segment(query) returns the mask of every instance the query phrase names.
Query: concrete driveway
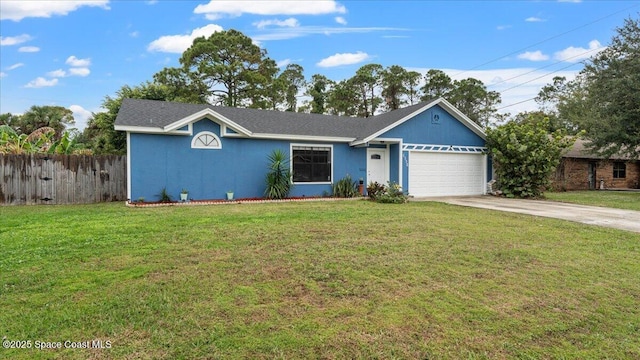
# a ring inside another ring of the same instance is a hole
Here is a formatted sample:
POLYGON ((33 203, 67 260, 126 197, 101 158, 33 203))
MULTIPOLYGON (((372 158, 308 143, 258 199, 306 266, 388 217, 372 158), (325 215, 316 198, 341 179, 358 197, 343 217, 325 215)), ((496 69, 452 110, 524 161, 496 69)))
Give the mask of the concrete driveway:
POLYGON ((547 201, 533 200, 510 199, 491 196, 476 196, 472 197, 449 197, 415 198, 410 201, 436 201, 456 205, 526 214, 568 220, 593 225, 615 228, 640 233, 640 211, 625 210, 547 201))

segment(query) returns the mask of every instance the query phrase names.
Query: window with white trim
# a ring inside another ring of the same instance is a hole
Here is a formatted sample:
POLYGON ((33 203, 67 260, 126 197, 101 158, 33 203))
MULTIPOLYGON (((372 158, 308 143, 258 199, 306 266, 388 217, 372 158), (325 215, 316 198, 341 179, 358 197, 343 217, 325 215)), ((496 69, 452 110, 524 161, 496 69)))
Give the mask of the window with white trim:
POLYGON ((293 183, 330 183, 332 180, 332 147, 328 146, 304 146, 298 145, 292 147, 292 161, 293 183))
POLYGON ((215 134, 211 132, 207 131, 202 131, 195 135, 192 140, 191 144, 191 148, 198 149, 221 149, 222 146, 219 137, 215 134))

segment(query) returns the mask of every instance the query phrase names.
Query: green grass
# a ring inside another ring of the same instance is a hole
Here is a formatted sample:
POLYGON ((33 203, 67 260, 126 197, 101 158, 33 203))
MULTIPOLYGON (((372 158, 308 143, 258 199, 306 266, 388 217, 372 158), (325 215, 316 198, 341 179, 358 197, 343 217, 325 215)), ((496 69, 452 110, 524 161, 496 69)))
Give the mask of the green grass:
POLYGON ((640 192, 620 191, 572 191, 568 192, 551 192, 545 193, 545 197, 550 200, 564 202, 586 205, 598 206, 615 208, 640 211, 640 192))
POLYGON ((357 201, 131 209, 119 204, 76 206, 0 207, 0 336, 10 340, 53 341, 110 340, 111 349, 9 350, 0 348, 0 358, 34 359, 210 359, 214 358, 291 359, 309 358, 350 359, 603 359, 640 358, 640 234, 555 220, 427 202, 391 205, 357 201))

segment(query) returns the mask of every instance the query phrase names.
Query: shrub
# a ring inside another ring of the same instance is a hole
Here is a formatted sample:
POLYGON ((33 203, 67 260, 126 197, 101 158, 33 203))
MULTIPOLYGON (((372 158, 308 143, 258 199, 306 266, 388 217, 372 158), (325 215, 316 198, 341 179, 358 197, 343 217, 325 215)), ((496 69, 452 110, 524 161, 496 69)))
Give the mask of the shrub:
POLYGON ((376 200, 378 196, 382 195, 386 190, 386 186, 377 182, 370 182, 367 187, 367 193, 371 200, 376 200))
POLYGON ((332 188, 333 192, 333 196, 347 198, 360 196, 357 187, 357 182, 353 180, 348 173, 346 176, 335 183, 332 188))
POLYGON ((383 185, 376 182, 373 182, 368 185, 367 190, 370 198, 375 201, 381 203, 403 203, 407 202, 408 197, 404 194, 400 185, 396 183, 392 182, 388 182, 388 186, 383 185))
POLYGON ((265 196, 270 199, 282 199, 288 196, 292 187, 291 178, 291 173, 289 169, 289 161, 285 153, 279 149, 274 149, 268 157, 269 163, 269 171, 266 176, 266 183, 265 196))
POLYGON ((498 182, 498 186, 506 197, 531 198, 540 197, 544 189, 549 187, 551 175, 560 162, 562 152, 573 144, 576 138, 565 136, 565 132, 559 130, 551 134, 547 134, 548 119, 535 123, 525 123, 519 124, 512 121, 493 129, 487 129, 487 146, 494 162, 494 167, 498 182))
POLYGON ((172 197, 171 196, 168 192, 165 186, 161 191, 160 194, 156 195, 159 197, 159 201, 162 202, 170 202, 172 201, 172 197))

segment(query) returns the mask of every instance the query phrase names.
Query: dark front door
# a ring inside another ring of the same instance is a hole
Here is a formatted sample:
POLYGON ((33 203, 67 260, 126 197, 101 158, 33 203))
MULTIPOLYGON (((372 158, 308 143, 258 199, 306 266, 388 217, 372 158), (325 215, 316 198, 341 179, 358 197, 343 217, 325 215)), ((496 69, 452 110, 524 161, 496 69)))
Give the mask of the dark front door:
POLYGON ((597 163, 595 162, 589 162, 588 173, 588 175, 589 189, 592 190, 596 189, 596 167, 597 163))

